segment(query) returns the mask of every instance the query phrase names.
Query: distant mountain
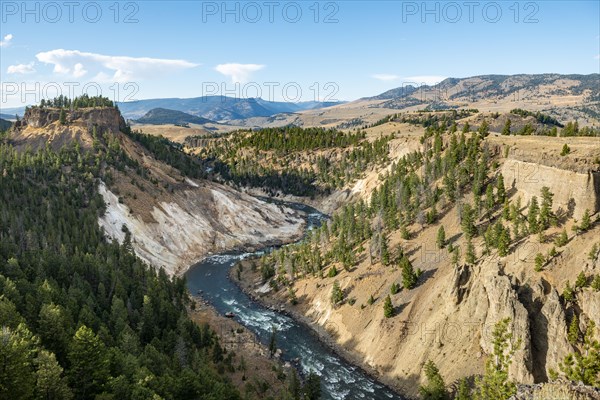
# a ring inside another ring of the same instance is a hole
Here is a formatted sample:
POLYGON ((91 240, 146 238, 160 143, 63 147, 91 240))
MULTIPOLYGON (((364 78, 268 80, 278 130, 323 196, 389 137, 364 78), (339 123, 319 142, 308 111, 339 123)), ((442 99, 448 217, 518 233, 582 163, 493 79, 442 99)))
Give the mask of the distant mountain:
POLYGON ((11 122, 6 120, 2 118, 0 118, 0 131, 2 131, 6 130, 11 127, 12 123, 11 122))
POLYGON ((223 96, 205 96, 201 97, 183 99, 179 98, 152 99, 118 103, 118 107, 125 118, 130 119, 139 119, 151 110, 157 108, 180 111, 195 116, 209 119, 213 121, 226 121, 256 117, 269 117, 279 113, 297 112, 342 104, 342 102, 317 102, 313 101, 296 103, 267 101, 260 98, 246 98, 242 99, 223 96))
POLYGON ((2 111, 0 114, 0 118, 7 120, 15 120, 15 115, 20 115, 18 116, 22 117, 24 113, 24 106, 23 108, 9 109, 2 109, 2 111))
POLYGON ((409 96, 419 89, 412 85, 408 85, 401 87, 392 89, 373 97, 368 97, 363 99, 370 100, 385 100, 404 97, 409 96))
POLYGON ((201 124, 212 123, 215 121, 193 115, 180 111, 161 108, 156 108, 149 111, 142 117, 136 120, 136 122, 144 124, 162 125, 165 124, 201 124))
POLYGON ((400 109, 420 104, 436 107, 452 107, 453 103, 464 103, 484 101, 545 101, 552 105, 552 99, 564 96, 582 96, 581 102, 587 103, 600 101, 600 74, 581 75, 575 74, 568 75, 554 74, 520 74, 518 75, 486 75, 463 78, 448 78, 433 86, 424 85, 419 87, 407 86, 389 90, 376 96, 364 98, 358 101, 371 100, 386 100, 379 107, 400 109))

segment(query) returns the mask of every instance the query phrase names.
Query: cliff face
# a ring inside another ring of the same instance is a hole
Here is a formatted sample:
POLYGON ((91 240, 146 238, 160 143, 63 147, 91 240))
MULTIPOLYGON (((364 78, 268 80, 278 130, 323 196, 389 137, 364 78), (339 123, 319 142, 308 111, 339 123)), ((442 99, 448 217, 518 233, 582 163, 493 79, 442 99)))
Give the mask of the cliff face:
POLYGON ((108 107, 88 108, 77 109, 73 111, 65 111, 65 123, 60 123, 60 109, 54 108, 28 108, 22 120, 15 123, 11 129, 10 141, 18 150, 29 146, 34 150, 44 147, 48 145, 56 151, 63 146, 72 143, 78 143, 82 148, 91 149, 93 142, 92 132, 95 128, 99 133, 119 136, 127 125, 117 109, 108 107))
MULTIPOLYGON (((90 126, 97 125, 114 132, 124 129, 126 125, 124 119, 116 108, 103 107, 99 108, 90 108, 78 109, 71 111, 65 111, 67 125, 75 124, 79 125, 84 124, 90 126)), ((36 128, 44 128, 59 122, 60 114, 60 109, 54 108, 28 108, 22 120, 14 124, 16 129, 22 129, 27 127, 36 128)))
POLYGON ((507 189, 514 189, 523 199, 523 204, 529 202, 533 196, 537 196, 539 200, 542 187, 547 186, 554 195, 553 199, 555 210, 561 209, 567 212, 572 210, 574 217, 580 219, 587 208, 592 214, 600 211, 600 173, 589 170, 584 172, 578 172, 515 159, 507 159, 503 165, 502 171, 507 189))
POLYGON ((124 226, 132 233, 133 240, 132 245, 137 255, 151 265, 164 268, 168 274, 179 274, 208 254, 284 242, 300 238, 303 231, 304 221, 297 213, 288 208, 267 203, 220 185, 207 183, 201 187, 189 179, 188 187, 173 194, 168 200, 151 203, 153 221, 146 221, 135 213, 101 182, 99 189, 107 205, 107 210, 99 222, 108 236, 122 243, 125 237, 124 226))

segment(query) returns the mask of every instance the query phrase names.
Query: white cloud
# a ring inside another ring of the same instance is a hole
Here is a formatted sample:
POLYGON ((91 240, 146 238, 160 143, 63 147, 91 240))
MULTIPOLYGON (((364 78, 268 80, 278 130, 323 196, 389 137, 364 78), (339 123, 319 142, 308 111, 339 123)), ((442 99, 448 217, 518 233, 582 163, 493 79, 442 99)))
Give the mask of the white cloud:
POLYGON ((600 60, 600 54, 599 54, 595 56, 594 59, 599 60, 600 60))
POLYGON ((371 76, 373 77, 372 78, 382 81, 391 81, 398 80, 400 77, 396 75, 390 74, 375 74, 371 76))
POLYGON ((101 82, 126 82, 150 78, 198 66, 199 65, 183 60, 159 59, 143 57, 114 56, 85 52, 74 50, 55 49, 47 52, 37 53, 36 58, 41 62, 54 65, 54 72, 73 76, 75 78, 80 78, 90 73, 95 74, 93 80, 101 82))
POLYGON ((264 68, 266 65, 254 64, 245 64, 230 63, 226 64, 220 64, 215 67, 215 70, 224 75, 230 77, 233 83, 244 83, 248 82, 251 74, 264 68))
POLYGON ((32 63, 26 64, 10 65, 7 69, 7 74, 28 74, 36 72, 35 68, 34 67, 34 62, 30 62, 32 63))
POLYGON ((73 72, 74 77, 78 78, 83 76, 88 73, 87 72, 81 63, 77 63, 74 67, 73 72))
POLYGON ((413 83, 417 85, 418 86, 423 84, 431 86, 437 84, 441 82, 448 77, 444 76, 439 76, 427 75, 425 76, 418 76, 404 77, 403 80, 406 83, 413 83))
POLYGON ((5 35, 3 40, 0 40, 0 47, 5 47, 9 45, 14 36, 12 34, 8 34, 6 35, 5 35))

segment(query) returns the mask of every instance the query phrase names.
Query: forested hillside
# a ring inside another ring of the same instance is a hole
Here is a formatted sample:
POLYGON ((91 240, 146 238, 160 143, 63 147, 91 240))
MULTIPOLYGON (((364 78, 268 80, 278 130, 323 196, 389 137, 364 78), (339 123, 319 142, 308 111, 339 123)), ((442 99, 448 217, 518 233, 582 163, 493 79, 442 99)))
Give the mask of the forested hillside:
POLYGON ((377 165, 382 166, 387 162, 388 142, 392 139, 392 135, 382 136, 369 141, 360 130, 348 133, 333 129, 286 127, 284 128, 269 128, 256 131, 235 131, 226 135, 210 138, 187 137, 186 142, 187 147, 202 159, 211 161, 215 172, 225 181, 231 181, 241 186, 262 188, 270 195, 287 194, 311 197, 330 194, 334 190, 358 179, 368 170, 377 165))

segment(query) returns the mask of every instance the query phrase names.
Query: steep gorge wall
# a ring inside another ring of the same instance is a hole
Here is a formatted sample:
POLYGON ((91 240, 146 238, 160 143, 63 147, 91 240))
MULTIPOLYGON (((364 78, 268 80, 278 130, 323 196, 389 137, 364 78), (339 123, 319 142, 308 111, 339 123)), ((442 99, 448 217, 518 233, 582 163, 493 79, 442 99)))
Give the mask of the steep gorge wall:
POLYGON ((513 159, 507 159, 502 166, 502 172, 507 190, 514 189, 522 196, 524 205, 534 196, 540 197, 542 187, 547 186, 554 195, 554 208, 566 211, 573 207, 573 216, 579 219, 588 208, 592 214, 600 211, 600 172, 589 171, 585 172, 579 172, 513 159))
POLYGON ((137 255, 151 265, 164 268, 170 274, 179 274, 184 272, 191 264, 212 253, 292 241, 301 238, 305 223, 298 213, 286 207, 270 204, 220 185, 212 184, 202 188, 191 184, 188 189, 179 191, 170 202, 157 202, 152 211, 153 221, 146 221, 132 213, 127 205, 120 203, 117 196, 102 183, 98 188, 107 205, 107 210, 98 222, 108 236, 122 243, 125 237, 124 224, 131 233, 133 248, 137 255))
POLYGON ((99 189, 107 206, 106 213, 100 219, 99 223, 108 237, 116 239, 122 243, 125 237, 123 225, 131 232, 134 250, 138 256, 151 265, 164 268, 170 274, 181 274, 192 264, 210 253, 241 249, 250 249, 254 247, 286 242, 298 239, 302 236, 305 223, 299 214, 289 208, 267 203, 250 196, 239 193, 220 185, 211 185, 201 188, 190 185, 189 189, 179 192, 173 201, 156 203, 152 212, 153 221, 145 221, 132 213, 127 205, 120 203, 117 196, 101 182, 99 189))

